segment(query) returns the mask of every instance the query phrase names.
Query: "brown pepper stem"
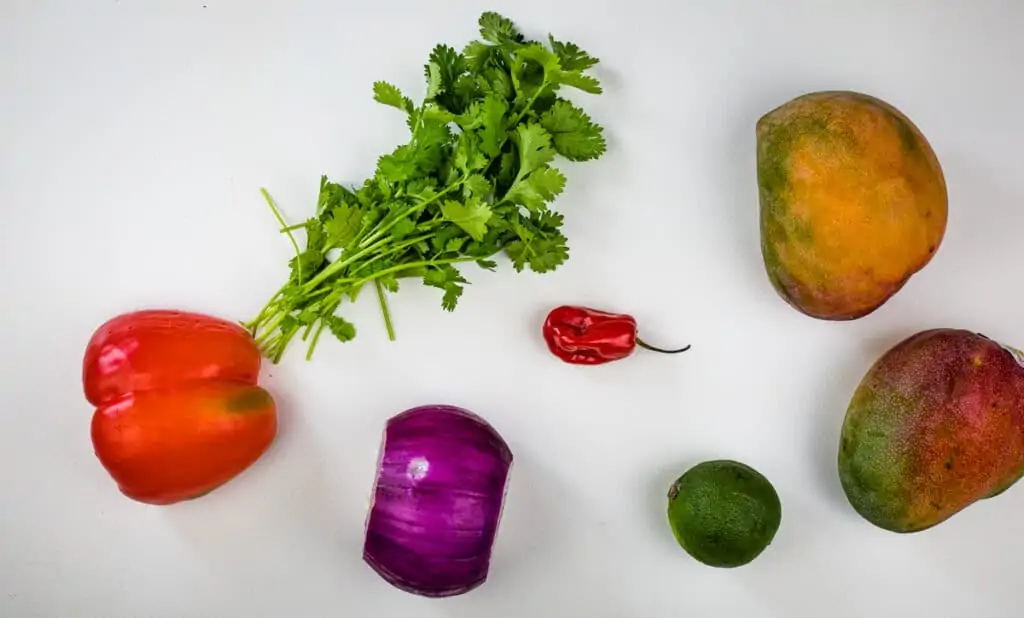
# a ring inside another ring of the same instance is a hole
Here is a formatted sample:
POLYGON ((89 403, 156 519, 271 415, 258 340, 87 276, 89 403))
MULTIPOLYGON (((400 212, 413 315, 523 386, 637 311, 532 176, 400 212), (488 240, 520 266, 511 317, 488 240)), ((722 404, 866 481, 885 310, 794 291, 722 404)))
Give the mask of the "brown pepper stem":
POLYGON ((655 347, 648 344, 638 337, 637 336, 636 341, 637 346, 650 351, 667 354, 675 354, 687 351, 691 348, 691 344, 682 348, 671 350, 655 347))

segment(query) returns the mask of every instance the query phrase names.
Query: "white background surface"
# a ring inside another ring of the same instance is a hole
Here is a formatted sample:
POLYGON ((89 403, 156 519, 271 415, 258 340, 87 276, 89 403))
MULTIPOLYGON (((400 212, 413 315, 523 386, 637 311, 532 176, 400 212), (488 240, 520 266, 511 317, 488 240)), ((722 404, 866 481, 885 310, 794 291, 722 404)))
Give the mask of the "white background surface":
POLYGON ((834 471, 838 434, 849 395, 869 363, 897 340, 927 326, 964 326, 1024 346, 1019 238, 1024 225, 1024 80, 1024 3, 1006 1, 718 2, 520 0, 491 2, 201 1, 4 1, 0 6, 0 275, 3 327, 0 360, 0 615, 21 618, 319 617, 660 618, 723 616, 769 618, 910 616, 996 618, 1020 615, 1023 487, 971 508, 931 531, 904 537, 872 528, 848 507, 834 471), (391 80, 419 99, 422 65, 436 42, 461 46, 474 37, 481 10, 501 10, 532 37, 553 33, 600 56, 605 96, 577 98, 608 129, 610 153, 599 162, 562 166, 570 181, 556 208, 565 213, 573 258, 554 275, 468 272, 473 283, 452 315, 441 310, 438 291, 408 284, 392 301, 399 341, 389 345, 372 295, 347 312, 361 330, 351 345, 325 341, 308 364, 297 347, 266 378, 282 406, 282 430, 272 450, 242 477, 199 501, 159 509, 123 499, 91 453, 88 406, 80 390, 80 358, 92 329, 118 312, 164 305, 248 320, 284 279, 290 250, 257 191, 266 185, 294 223, 312 212, 320 173, 357 183, 406 133, 398 114, 372 101, 372 81, 391 80), (926 133, 944 166, 951 197, 948 233, 932 264, 875 315, 846 325, 814 321, 788 308, 769 287, 759 257, 753 136, 756 117, 803 91, 854 88, 885 98, 907 113, 926 133), (362 530, 380 432, 386 417, 431 401, 463 405, 487 417, 511 444, 517 459, 489 582, 473 593, 449 600, 424 600, 392 589, 361 562, 362 530), (737 458, 767 474, 781 495, 785 514, 775 542, 755 563, 734 571, 702 567, 677 546, 664 520, 665 492, 674 477, 702 459, 737 458), (648 339, 694 346, 676 358, 645 353, 599 369, 563 365, 544 349, 539 326, 548 309, 565 302, 634 313, 648 339))

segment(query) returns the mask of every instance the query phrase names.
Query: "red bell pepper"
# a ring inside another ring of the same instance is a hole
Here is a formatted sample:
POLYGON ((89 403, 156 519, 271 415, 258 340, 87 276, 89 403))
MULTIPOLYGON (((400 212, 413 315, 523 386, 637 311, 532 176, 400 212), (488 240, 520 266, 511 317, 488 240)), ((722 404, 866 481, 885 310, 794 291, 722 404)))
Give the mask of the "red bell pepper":
POLYGON ((689 345, 681 349, 668 350, 649 345, 637 336, 637 322, 631 315, 616 314, 580 306, 558 306, 548 314, 543 327, 543 336, 551 352, 560 359, 571 364, 593 365, 607 363, 627 357, 638 347, 657 352, 671 354, 679 353, 691 349, 689 345))
POLYGON ((231 480, 257 460, 270 446, 277 434, 277 409, 273 397, 257 384, 262 356, 251 335, 243 327, 211 316, 172 310, 144 310, 117 316, 99 327, 89 341, 84 355, 82 380, 86 399, 95 406, 90 432, 96 456, 125 495, 142 503, 165 505, 202 496, 231 480))

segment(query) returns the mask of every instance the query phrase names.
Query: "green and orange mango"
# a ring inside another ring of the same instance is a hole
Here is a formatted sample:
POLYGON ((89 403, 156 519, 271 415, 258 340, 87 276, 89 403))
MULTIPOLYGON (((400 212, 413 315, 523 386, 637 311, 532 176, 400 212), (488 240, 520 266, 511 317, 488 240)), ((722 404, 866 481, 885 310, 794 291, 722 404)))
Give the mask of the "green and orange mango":
POLYGON ((850 504, 866 520, 886 530, 911 533, 933 527, 980 500, 997 496, 1024 476, 1024 356, 1019 351, 967 330, 945 328, 922 331, 896 344, 872 365, 854 392, 842 426, 838 457, 839 478, 850 504))
POLYGON ((851 320, 865 316, 883 305, 932 260, 944 237, 947 221, 947 191, 942 168, 927 139, 913 122, 893 106, 870 95, 846 91, 828 91, 800 95, 762 116, 756 124, 757 176, 759 191, 761 252, 769 280, 780 296, 794 308, 812 317, 830 320, 851 320))

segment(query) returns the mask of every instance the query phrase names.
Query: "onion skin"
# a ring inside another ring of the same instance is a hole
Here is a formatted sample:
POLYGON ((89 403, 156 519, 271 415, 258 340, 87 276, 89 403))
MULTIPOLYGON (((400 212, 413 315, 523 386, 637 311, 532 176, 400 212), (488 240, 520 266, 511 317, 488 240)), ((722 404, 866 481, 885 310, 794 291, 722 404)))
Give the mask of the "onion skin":
POLYGON ((364 559, 382 578, 401 590, 426 597, 447 597, 466 593, 484 583, 488 573, 492 548, 500 518, 513 456, 507 444, 493 428, 477 415, 458 407, 443 405, 430 405, 410 409, 391 418, 386 425, 371 507, 368 514, 364 546, 364 559))

